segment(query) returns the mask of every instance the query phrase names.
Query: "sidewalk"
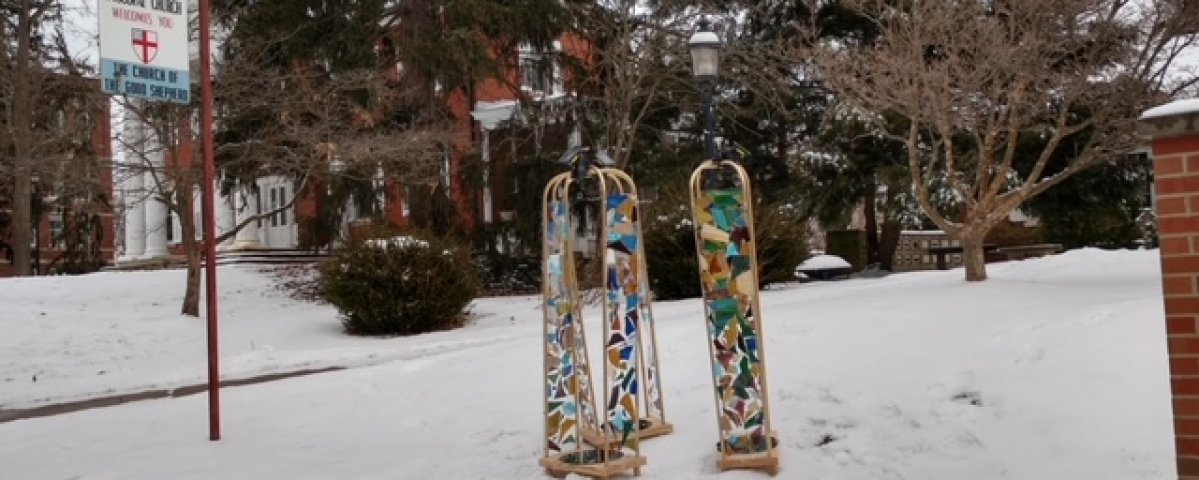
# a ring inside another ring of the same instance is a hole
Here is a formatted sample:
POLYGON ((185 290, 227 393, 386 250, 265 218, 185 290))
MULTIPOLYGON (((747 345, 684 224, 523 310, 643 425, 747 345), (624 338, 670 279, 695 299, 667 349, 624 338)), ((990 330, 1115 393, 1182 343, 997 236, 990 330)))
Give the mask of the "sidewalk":
MULTIPOLYGON (((189 385, 172 389, 161 389, 99 397, 69 402, 51 404, 23 409, 0 410, 0 424, 15 421, 56 415, 97 408, 107 407, 144 400, 182 397, 207 392, 208 385, 205 383, 189 385)), ((346 368, 336 366, 317 369, 300 370, 289 372, 266 374, 245 378, 225 380, 221 383, 221 388, 249 385, 327 372, 343 370, 346 368)))

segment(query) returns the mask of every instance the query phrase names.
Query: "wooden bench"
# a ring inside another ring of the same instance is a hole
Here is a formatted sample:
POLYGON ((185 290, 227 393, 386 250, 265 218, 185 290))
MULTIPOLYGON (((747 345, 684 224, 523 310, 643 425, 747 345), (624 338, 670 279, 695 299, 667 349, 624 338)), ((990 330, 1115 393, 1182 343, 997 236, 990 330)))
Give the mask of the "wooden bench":
MULTIPOLYGON (((936 268, 939 270, 948 270, 947 256, 951 254, 960 254, 964 252, 963 246, 958 246, 952 246, 930 247, 926 249, 927 253, 936 257, 936 268)), ((983 248, 985 253, 995 252, 998 247, 992 244, 986 244, 983 248)))
POLYGON ((1008 260, 1020 260, 1028 258, 1040 257, 1046 255, 1059 253, 1063 251, 1063 246, 1060 244, 1038 244, 1020 245, 997 248, 996 253, 1001 254, 1006 256, 1008 260))

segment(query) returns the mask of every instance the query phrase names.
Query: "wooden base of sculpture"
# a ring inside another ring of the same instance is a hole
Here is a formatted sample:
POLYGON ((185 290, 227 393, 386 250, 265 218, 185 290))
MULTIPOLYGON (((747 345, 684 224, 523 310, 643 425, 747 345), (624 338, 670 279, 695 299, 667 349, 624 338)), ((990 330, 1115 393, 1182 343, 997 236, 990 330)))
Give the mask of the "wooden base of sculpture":
MULTIPOLYGON (((639 440, 644 440, 669 434, 673 432, 673 425, 660 419, 640 419, 640 424, 637 433, 639 440)), ((598 448, 612 448, 621 444, 622 440, 616 437, 611 437, 605 438, 605 435, 599 431, 590 429, 585 429, 582 434, 584 441, 591 446, 598 448)))
POLYGON ((639 438, 643 440, 665 435, 669 434, 673 432, 673 425, 661 419, 654 418, 652 419, 642 419, 642 425, 639 431, 639 438))
POLYGON ((737 469, 752 469, 761 470, 773 476, 777 474, 780 470, 778 457, 775 450, 771 450, 757 454, 742 454, 726 456, 721 456, 718 461, 718 467, 723 471, 737 469))
POLYGON ((646 465, 646 457, 638 456, 627 456, 600 463, 573 463, 565 461, 564 458, 572 454, 564 454, 559 456, 540 458, 539 463, 546 469, 546 473, 556 478, 562 478, 572 473, 602 480, 607 480, 630 471, 636 476, 640 476, 640 468, 646 465))

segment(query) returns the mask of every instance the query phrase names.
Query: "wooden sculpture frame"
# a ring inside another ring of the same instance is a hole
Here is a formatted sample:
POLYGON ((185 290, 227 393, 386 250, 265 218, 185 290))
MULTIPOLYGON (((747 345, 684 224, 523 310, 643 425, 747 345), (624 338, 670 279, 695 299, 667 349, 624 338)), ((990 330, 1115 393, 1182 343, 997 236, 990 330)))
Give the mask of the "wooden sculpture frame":
MULTIPOLYGON (((603 392, 604 418, 602 426, 596 413, 589 369, 587 345, 581 312, 571 239, 571 213, 569 195, 577 180, 573 173, 563 173, 548 181, 543 197, 543 287, 543 365, 546 442, 540 463, 551 476, 562 476, 572 473, 604 479, 630 471, 637 476, 646 462, 640 452, 638 403, 634 396, 641 362, 636 339, 631 340, 626 336, 613 336, 609 315, 609 302, 603 302, 605 343, 603 392), (610 397, 609 388, 614 372, 624 384, 624 396, 619 400, 610 397)), ((600 168, 587 168, 584 175, 599 179, 600 198, 606 199, 607 186, 600 168)), ((600 222, 600 238, 606 238, 605 223, 600 222)))
POLYGON ((712 369, 718 432, 718 466, 721 470, 738 469, 762 469, 773 475, 779 471, 777 440, 770 414, 766 372, 766 360, 759 295, 759 267, 756 256, 756 234, 753 223, 753 198, 749 175, 740 164, 727 160, 707 160, 694 170, 690 182, 690 194, 709 347, 712 369), (733 188, 718 187, 719 182, 709 182, 724 174, 724 169, 732 170, 736 177, 733 188))

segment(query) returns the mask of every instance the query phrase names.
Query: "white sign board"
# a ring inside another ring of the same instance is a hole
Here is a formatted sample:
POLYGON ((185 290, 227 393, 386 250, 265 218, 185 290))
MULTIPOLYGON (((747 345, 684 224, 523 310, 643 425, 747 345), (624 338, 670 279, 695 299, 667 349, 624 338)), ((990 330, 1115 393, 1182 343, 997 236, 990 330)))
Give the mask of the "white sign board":
POLYGON ((187 0, 99 0, 99 28, 102 86, 104 93, 125 95, 149 100, 189 103, 190 97, 187 0))

